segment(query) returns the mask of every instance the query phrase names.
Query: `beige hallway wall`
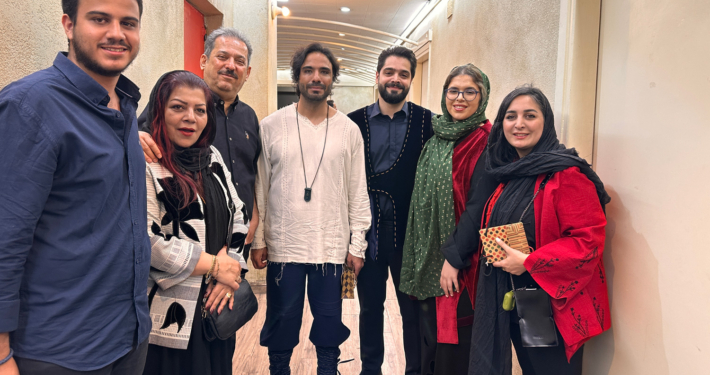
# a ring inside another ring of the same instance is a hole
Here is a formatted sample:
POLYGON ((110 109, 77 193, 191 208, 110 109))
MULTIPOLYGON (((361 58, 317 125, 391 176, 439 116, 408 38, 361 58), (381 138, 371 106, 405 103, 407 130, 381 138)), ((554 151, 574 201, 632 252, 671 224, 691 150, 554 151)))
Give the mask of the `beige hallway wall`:
POLYGON ((373 87, 367 86, 335 86, 332 92, 331 98, 334 100, 339 111, 347 114, 355 110, 371 104, 374 102, 374 94, 373 87))
MULTIPOLYGON (((0 79, 0 88, 35 71, 51 66, 58 51, 66 51, 67 45, 61 22, 61 0, 0 0, 0 79)), ((276 109, 276 22, 270 18, 270 0, 191 0, 199 9, 201 4, 211 5, 223 14, 223 25, 234 27, 244 31, 253 44, 254 51, 251 63, 252 74, 240 93, 240 98, 254 108, 260 120, 276 109)), ((183 10, 185 0, 163 0, 159 1, 144 1, 144 10, 141 25, 141 50, 133 64, 124 73, 139 86, 143 97, 139 106, 140 111, 147 103, 149 94, 154 84, 164 72, 184 68, 183 10)))
POLYGON ((515 0, 480 0, 476 1, 454 0, 454 15, 450 18, 445 17, 447 1, 442 1, 436 9, 431 23, 432 35, 429 63, 430 67, 428 105, 434 111, 439 113, 444 80, 451 69, 457 65, 472 63, 488 75, 491 82, 491 96, 486 113, 490 119, 494 119, 499 105, 505 95, 521 84, 532 83, 541 89, 554 101, 557 59, 560 6, 560 0, 539 0, 531 4, 524 4, 515 0))
POLYGON ((585 357, 593 355, 596 361, 586 361, 586 374, 707 374, 710 370, 710 270, 710 251, 706 238, 706 220, 710 207, 707 186, 710 181, 710 163, 706 157, 710 132, 707 110, 710 99, 710 43, 706 40, 710 32, 710 2, 687 0, 615 0, 603 2, 602 9, 596 160, 596 169, 607 185, 613 200, 608 207, 607 247, 605 257, 610 284, 613 330, 588 345, 585 357))
MULTIPOLYGON (((0 0, 0 77, 0 88, 31 73, 51 66, 58 51, 67 51, 67 42, 61 23, 61 0, 31 0, 0 0)), ((124 73, 142 89, 141 109, 145 105, 153 84, 166 71, 183 68, 183 0, 171 0, 167 1, 145 1, 141 27, 141 49, 136 59, 124 73)))

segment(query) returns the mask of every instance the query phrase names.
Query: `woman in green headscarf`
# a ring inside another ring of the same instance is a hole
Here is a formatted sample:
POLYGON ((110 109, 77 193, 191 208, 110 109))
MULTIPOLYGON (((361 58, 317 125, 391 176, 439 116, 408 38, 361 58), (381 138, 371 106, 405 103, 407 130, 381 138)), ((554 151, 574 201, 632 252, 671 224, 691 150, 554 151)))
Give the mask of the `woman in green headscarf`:
MULTIPOLYGON (((418 299, 420 303, 419 315, 422 352, 422 374, 467 374, 473 311, 478 249, 468 245, 456 246, 456 237, 453 233, 460 220, 478 221, 479 226, 484 203, 498 185, 485 171, 485 150, 491 125, 484 114, 490 93, 490 86, 487 76, 476 66, 468 64, 452 68, 444 84, 441 105, 443 114, 432 119, 434 135, 426 144, 419 159, 408 220, 401 274, 400 290, 418 299)), ((467 239, 466 244, 474 243, 467 239)))

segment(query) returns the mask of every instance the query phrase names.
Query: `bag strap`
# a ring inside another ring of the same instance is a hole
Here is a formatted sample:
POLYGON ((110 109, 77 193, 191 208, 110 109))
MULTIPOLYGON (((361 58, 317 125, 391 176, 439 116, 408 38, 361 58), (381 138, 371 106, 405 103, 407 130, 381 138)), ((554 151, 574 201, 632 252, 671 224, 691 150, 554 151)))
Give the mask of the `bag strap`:
POLYGON ((539 192, 544 189, 544 188, 547 183, 551 178, 553 176, 554 172, 550 172, 544 179, 535 193, 533 197, 524 210, 518 222, 522 222, 522 220, 524 216, 530 207, 533 203, 539 192))

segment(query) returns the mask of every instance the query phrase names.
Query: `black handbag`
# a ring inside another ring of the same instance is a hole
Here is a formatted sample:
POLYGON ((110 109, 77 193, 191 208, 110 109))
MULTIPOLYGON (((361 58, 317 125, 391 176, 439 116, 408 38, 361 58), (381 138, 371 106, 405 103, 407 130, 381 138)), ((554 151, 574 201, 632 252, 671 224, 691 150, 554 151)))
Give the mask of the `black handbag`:
POLYGON ((238 330, 254 317, 258 309, 258 304, 255 296, 248 281, 242 277, 242 280, 238 289, 234 291, 233 297, 234 301, 232 310, 227 306, 224 307, 221 314, 217 314, 217 308, 212 314, 208 309, 204 309, 204 303, 203 301, 202 321, 204 338, 211 342, 216 339, 225 340, 233 337, 238 330))
MULTIPOLYGON (((513 289, 515 297, 515 304, 519 318, 522 347, 554 347, 558 345, 558 340, 556 327, 552 315, 550 300, 550 296, 542 288, 524 288, 516 289, 513 283, 513 289)), ((511 285, 513 282, 511 275, 511 285)))
MULTIPOLYGON (((233 337, 238 330, 254 317, 258 309, 258 305, 256 297, 249 283, 244 277, 247 271, 242 269, 241 276, 242 281, 239 284, 239 288, 233 292, 234 302, 231 311, 228 306, 224 307, 221 314, 217 314, 217 309, 212 313, 203 307, 206 299, 202 301, 202 313, 203 335, 210 342, 216 339, 225 340, 233 337)), ((229 245, 232 237, 233 213, 235 209, 231 194, 227 188, 230 215, 228 227, 225 243, 229 245)), ((247 259, 248 259, 248 250, 251 245, 243 244, 247 259)))

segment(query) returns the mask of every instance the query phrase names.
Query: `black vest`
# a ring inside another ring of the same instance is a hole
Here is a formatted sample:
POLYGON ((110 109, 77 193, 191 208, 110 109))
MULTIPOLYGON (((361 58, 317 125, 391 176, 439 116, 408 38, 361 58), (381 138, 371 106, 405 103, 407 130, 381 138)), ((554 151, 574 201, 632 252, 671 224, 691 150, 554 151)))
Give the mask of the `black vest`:
MULTIPOLYGON (((431 111, 409 101, 409 114, 406 135, 398 157, 393 165, 385 171, 378 173, 374 173, 371 160, 369 123, 367 113, 367 107, 361 108, 347 115, 357 124, 361 131, 365 148, 366 168, 368 187, 369 192, 379 194, 386 194, 393 203, 395 225, 394 232, 395 249, 399 251, 403 248, 411 199, 419 156, 425 144, 433 134, 431 119, 431 111)), ((380 218, 379 206, 373 211, 377 214, 372 218, 372 229, 378 230, 380 218)))

